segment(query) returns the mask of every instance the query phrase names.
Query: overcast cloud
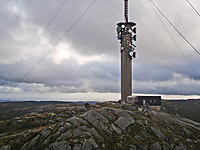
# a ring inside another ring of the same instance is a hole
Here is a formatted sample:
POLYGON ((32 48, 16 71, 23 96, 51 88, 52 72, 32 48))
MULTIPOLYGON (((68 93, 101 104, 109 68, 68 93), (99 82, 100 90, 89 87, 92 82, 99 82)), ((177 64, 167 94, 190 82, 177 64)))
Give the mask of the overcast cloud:
MULTIPOLYGON (((0 0, 0 42, 0 84, 2 85, 16 66, 28 51, 35 40, 40 36, 40 38, 21 64, 9 79, 4 86, 0 86, 0 92, 5 93, 9 91, 13 88, 12 92, 16 93, 31 92, 47 93, 51 92, 72 93, 88 92, 107 93, 120 93, 120 47, 119 42, 116 38, 116 24, 123 20, 123 0, 98 0, 91 8, 67 34, 43 61, 21 82, 15 87, 16 83, 46 54, 63 34, 67 30, 68 30, 81 14, 82 14, 94 0, 66 0, 65 4, 44 33, 43 30, 48 23, 65 0, 0 0)), ((160 16, 181 49, 196 71, 193 71, 169 35, 153 10, 148 0, 129 0, 129 20, 137 23, 137 58, 133 60, 133 92, 145 94, 167 94, 200 95, 200 57, 166 21, 160 16)), ((173 7, 170 4, 170 0, 153 0, 169 19, 192 44, 200 51, 200 18, 187 3, 186 0, 171 0, 173 7)), ((196 9, 200 11, 200 3, 196 0, 190 0, 196 9)))

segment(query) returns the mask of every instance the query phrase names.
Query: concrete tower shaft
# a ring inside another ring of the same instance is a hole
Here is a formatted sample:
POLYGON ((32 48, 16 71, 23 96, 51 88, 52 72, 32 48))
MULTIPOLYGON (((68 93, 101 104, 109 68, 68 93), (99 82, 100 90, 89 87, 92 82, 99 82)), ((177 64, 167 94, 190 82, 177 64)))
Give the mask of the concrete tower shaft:
POLYGON ((135 40, 135 35, 136 30, 135 26, 136 24, 132 22, 124 23, 122 23, 124 22, 116 24, 119 26, 117 27, 118 39, 120 40, 121 46, 121 100, 124 102, 126 102, 126 97, 132 95, 132 58, 135 58, 135 54, 134 49, 135 51, 135 45, 133 44, 133 40, 135 40))
POLYGON ((116 24, 118 25, 117 30, 118 37, 117 37, 121 44, 121 100, 122 102, 126 102, 126 99, 127 97, 132 95, 132 58, 135 58, 136 52, 134 52, 136 46, 135 45, 132 41, 136 41, 136 24, 133 22, 128 22, 128 0, 124 0, 124 11, 125 23, 123 22, 116 24))

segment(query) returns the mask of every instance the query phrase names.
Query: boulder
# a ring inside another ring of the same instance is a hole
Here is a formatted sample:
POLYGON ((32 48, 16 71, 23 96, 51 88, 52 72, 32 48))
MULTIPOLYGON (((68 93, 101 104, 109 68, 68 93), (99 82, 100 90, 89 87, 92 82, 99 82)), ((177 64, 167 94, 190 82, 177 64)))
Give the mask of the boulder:
POLYGON ((111 125, 112 131, 113 129, 116 133, 121 134, 122 131, 118 128, 112 123, 111 125))
POLYGON ((96 127, 98 127, 99 123, 99 122, 108 123, 109 122, 107 118, 106 118, 101 114, 93 110, 89 110, 91 111, 88 111, 81 116, 87 121, 92 124, 96 127))
POLYGON ((124 117, 119 117, 118 120, 117 120, 113 123, 123 131, 129 126, 133 124, 134 122, 134 120, 131 120, 124 117))
POLYGON ((89 128, 88 131, 94 136, 99 139, 103 139, 101 135, 100 136, 94 128, 89 128))
POLYGON ((158 143, 155 143, 151 145, 151 148, 154 150, 162 150, 162 146, 158 143))
POLYGON ((72 132, 73 136, 76 137, 81 137, 88 136, 92 136, 91 133, 82 131, 78 129, 74 129, 72 132))
POLYGON ((81 124, 86 125, 88 125, 88 123, 84 120, 81 118, 75 117, 73 117, 67 120, 67 121, 71 123, 73 126, 77 127, 81 125, 81 124))
POLYGON ((134 145, 130 144, 129 146, 129 150, 137 150, 137 147, 134 145))
POLYGON ((101 114, 93 110, 91 110, 87 112, 82 115, 83 118, 90 123, 96 128, 101 131, 107 133, 108 135, 112 135, 112 131, 110 131, 109 126, 109 122, 107 118, 106 118, 101 114))
POLYGON ((140 137, 142 136, 137 135, 133 137, 135 138, 134 139, 138 140, 139 141, 144 141, 144 138, 140 137))
POLYGON ((30 141, 24 144, 22 148, 20 149, 22 150, 26 150, 33 149, 34 145, 38 143, 40 141, 40 137, 42 136, 38 135, 30 141))
POLYGON ((95 143, 94 139, 90 138, 91 139, 86 139, 84 143, 83 142, 82 150, 93 150, 99 148, 99 146, 95 143))
POLYGON ((112 115, 110 115, 108 111, 104 109, 101 109, 97 111, 109 120, 112 120, 113 119, 112 115))
POLYGON ((46 128, 42 131, 41 135, 45 138, 49 136, 51 132, 48 128, 46 128))
POLYGON ((183 146, 177 146, 176 145, 175 150, 188 150, 183 146))
POLYGON ((70 131, 68 131, 62 134, 61 135, 58 139, 59 140, 65 140, 72 137, 72 132, 70 131))
POLYGON ((65 141, 59 141, 61 142, 56 142, 50 145, 49 148, 51 150, 72 150, 71 146, 65 141))
POLYGON ((62 127, 64 126, 60 127, 61 128, 57 131, 61 133, 62 133, 66 131, 67 130, 66 127, 62 127))
POLYGON ((135 122, 134 118, 128 113, 133 113, 125 110, 123 110, 121 111, 116 112, 116 116, 117 115, 120 117, 122 117, 128 120, 133 123, 135 122))
POLYGON ((11 146, 5 145, 6 146, 2 146, 0 149, 1 150, 11 150, 11 146))
POLYGON ((157 137, 163 141, 166 139, 166 138, 162 132, 157 128, 153 127, 151 127, 152 131, 156 134, 157 137))
POLYGON ((72 149, 75 150, 81 150, 81 144, 75 144, 74 148, 72 149))
POLYGON ((184 127, 183 128, 184 132, 186 136, 190 136, 192 134, 189 130, 184 127))

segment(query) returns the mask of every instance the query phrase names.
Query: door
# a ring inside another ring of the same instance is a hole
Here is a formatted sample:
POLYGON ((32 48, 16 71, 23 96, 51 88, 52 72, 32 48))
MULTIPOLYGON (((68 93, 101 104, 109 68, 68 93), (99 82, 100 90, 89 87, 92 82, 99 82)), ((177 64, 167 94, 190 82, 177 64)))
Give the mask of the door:
POLYGON ((143 100, 143 106, 147 105, 146 104, 146 100, 143 100))

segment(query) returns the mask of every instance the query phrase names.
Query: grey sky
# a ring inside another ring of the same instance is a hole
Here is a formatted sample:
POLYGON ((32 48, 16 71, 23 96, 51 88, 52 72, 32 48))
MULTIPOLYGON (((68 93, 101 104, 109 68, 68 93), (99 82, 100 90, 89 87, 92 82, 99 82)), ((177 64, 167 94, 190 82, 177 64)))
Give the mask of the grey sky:
MULTIPOLYGON (((123 0, 98 0, 91 8, 53 50, 13 91, 20 94, 27 91, 44 93, 48 92, 76 93, 83 92, 99 92, 103 93, 112 92, 116 93, 120 92, 120 47, 119 42, 116 38, 116 24, 123 20, 123 0)), ((51 19, 64 0, 0 0, 0 42, 0 83, 2 84, 12 71, 15 66, 23 57, 37 37, 42 33, 41 38, 33 48, 23 62, 5 85, 0 87, 1 93, 9 91, 40 58, 44 55, 87 8, 94 0, 67 0, 63 7, 51 24, 43 34, 42 31, 51 19)), ((148 94, 200 94, 200 80, 190 67, 164 28, 154 12, 148 0, 129 0, 129 20, 137 23, 137 58, 133 60, 133 92, 148 94)), ((199 42, 200 36, 200 18, 187 3, 186 0, 171 0, 175 11, 171 6, 169 0, 153 0, 169 19, 194 46, 200 51, 200 46, 199 42), (175 10, 178 15, 179 19, 176 17, 175 10), (180 23, 179 18, 183 24, 180 23), (181 27, 184 26, 185 30, 181 27)), ((200 76, 200 57, 194 51, 175 31, 161 16, 163 21, 188 59, 200 76)), ((196 9, 200 11, 200 3, 196 0, 190 0, 196 9)))

